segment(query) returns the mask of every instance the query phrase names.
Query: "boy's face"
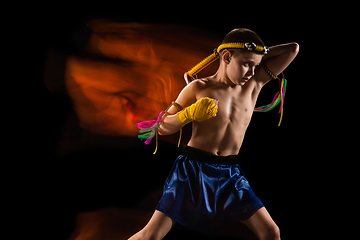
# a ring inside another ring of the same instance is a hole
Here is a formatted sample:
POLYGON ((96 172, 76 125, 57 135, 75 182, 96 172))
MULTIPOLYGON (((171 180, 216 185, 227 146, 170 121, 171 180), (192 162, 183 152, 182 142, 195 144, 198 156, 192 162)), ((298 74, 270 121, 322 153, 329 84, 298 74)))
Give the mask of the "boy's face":
POLYGON ((262 55, 254 53, 249 51, 243 50, 235 50, 233 54, 231 55, 229 63, 227 65, 227 75, 228 77, 234 84, 243 86, 254 75, 255 68, 259 65, 262 59, 262 55))

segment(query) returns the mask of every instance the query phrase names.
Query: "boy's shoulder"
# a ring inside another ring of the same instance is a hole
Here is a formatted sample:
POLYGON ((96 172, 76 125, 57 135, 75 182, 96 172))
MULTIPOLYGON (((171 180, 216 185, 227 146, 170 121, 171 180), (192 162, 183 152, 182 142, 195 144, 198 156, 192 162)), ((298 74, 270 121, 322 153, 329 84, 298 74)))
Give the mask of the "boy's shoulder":
POLYGON ((209 80, 206 78, 202 78, 200 79, 196 79, 191 82, 190 85, 194 85, 194 87, 202 87, 207 86, 205 85, 209 83, 209 80))
POLYGON ((206 79, 197 79, 192 81, 183 89, 189 92, 197 93, 198 92, 206 88, 207 88, 208 82, 206 79))
POLYGON ((227 89, 225 85, 217 81, 210 78, 200 78, 202 79, 197 79, 191 82, 188 86, 191 84, 191 90, 196 97, 197 100, 203 97, 220 98, 219 94, 225 93, 227 89))
POLYGON ((197 79, 192 81, 189 85, 191 84, 193 85, 192 88, 197 89, 195 90, 200 91, 209 88, 216 87, 220 87, 222 84, 216 81, 212 80, 209 78, 200 78, 202 79, 197 79))
POLYGON ((199 99, 206 96, 215 98, 214 97, 218 94, 215 94, 222 88, 221 83, 218 82, 208 78, 203 78, 199 79, 196 79, 191 82, 186 86, 184 88, 180 93, 176 101, 179 104, 184 107, 184 106, 188 106, 195 102, 199 99))

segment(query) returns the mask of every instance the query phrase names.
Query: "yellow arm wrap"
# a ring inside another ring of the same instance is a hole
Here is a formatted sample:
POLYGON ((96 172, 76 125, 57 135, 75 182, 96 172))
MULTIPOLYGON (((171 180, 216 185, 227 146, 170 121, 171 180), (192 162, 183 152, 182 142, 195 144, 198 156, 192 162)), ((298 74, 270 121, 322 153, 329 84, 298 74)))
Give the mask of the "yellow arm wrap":
POLYGON ((214 117, 217 112, 217 104, 213 101, 215 100, 210 98, 206 97, 200 99, 196 102, 188 107, 184 108, 183 110, 177 113, 177 119, 179 123, 183 126, 192 121, 199 121, 206 120, 212 117, 214 117))

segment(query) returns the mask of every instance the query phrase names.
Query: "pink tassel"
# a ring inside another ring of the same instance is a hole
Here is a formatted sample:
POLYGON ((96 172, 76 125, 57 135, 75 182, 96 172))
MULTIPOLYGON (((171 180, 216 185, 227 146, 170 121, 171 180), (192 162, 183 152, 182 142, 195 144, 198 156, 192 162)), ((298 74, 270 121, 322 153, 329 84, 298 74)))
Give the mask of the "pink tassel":
POLYGON ((162 120, 161 117, 164 113, 164 111, 161 111, 159 115, 157 119, 158 120, 152 120, 140 122, 136 124, 136 127, 140 129, 138 137, 139 138, 142 140, 146 140, 145 141, 144 143, 147 145, 150 144, 151 141, 155 135, 160 125, 162 120))
POLYGON ((149 145, 151 141, 153 138, 154 137, 152 137, 148 139, 144 142, 146 144, 144 145, 149 145))
POLYGON ((155 126, 158 122, 157 120, 148 120, 150 121, 145 121, 137 123, 136 126, 137 128, 141 129, 145 129, 150 128, 155 126))

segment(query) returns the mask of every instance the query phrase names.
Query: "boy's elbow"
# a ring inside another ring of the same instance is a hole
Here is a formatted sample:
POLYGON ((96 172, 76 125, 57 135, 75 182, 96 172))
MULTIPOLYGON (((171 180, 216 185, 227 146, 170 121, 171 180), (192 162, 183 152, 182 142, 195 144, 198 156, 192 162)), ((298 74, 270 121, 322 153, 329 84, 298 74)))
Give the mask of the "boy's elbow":
POLYGON ((296 57, 299 51, 299 44, 295 42, 292 43, 291 44, 290 42, 289 47, 287 51, 288 56, 293 59, 296 57))
POLYGON ((166 133, 162 130, 161 125, 158 129, 158 134, 161 135, 166 135, 166 133))
POLYGON ((292 44, 293 48, 293 52, 297 54, 299 51, 299 44, 295 42, 293 43, 292 44))
POLYGON ((168 129, 164 129, 160 124, 160 126, 157 131, 159 135, 169 135, 173 133, 168 129))

